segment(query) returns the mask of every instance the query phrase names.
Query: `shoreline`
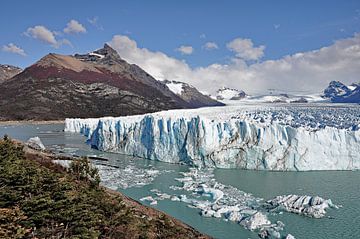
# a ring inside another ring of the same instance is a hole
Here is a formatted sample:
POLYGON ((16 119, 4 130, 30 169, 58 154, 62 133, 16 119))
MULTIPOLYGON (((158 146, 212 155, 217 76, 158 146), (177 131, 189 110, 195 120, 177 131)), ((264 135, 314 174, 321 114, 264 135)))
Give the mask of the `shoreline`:
MULTIPOLYGON (((111 198, 121 198, 121 199, 127 207, 131 209, 134 215, 146 215, 146 216, 150 222, 159 218, 162 220, 168 220, 169 222, 174 228, 181 229, 183 234, 179 234, 180 238, 188 238, 209 239, 214 238, 204 233, 199 231, 190 225, 160 210, 147 205, 143 204, 139 201, 128 196, 119 191, 111 189, 107 187, 103 186, 98 186, 103 189, 107 195, 111 198), (187 234, 191 237, 186 236, 187 234)), ((50 162, 58 166, 62 166, 53 162, 53 160, 75 160, 76 158, 70 156, 66 156, 58 155, 55 152, 38 150, 30 147, 23 141, 14 140, 12 141, 16 143, 24 146, 23 150, 27 158, 38 162, 42 162, 42 165, 51 165, 43 162, 50 162)), ((52 167, 47 167, 50 169, 52 167)))
POLYGON ((0 126, 5 126, 22 125, 24 124, 35 125, 54 124, 58 124, 65 123, 65 120, 51 120, 45 121, 47 120, 26 120, 22 121, 0 121, 0 126))

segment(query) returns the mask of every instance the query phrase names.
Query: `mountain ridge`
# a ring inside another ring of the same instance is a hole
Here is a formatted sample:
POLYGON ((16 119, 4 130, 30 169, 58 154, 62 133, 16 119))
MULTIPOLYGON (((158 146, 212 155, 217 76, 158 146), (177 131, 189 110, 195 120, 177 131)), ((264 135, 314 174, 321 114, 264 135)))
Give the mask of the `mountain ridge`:
POLYGON ((322 97, 331 100, 331 102, 336 103, 360 103, 360 84, 358 83, 353 83, 349 86, 347 86, 341 82, 339 81, 331 81, 328 86, 324 91, 322 97))
POLYGON ((7 80, 18 74, 22 71, 22 69, 16 66, 5 64, 6 65, 0 64, 0 84, 6 80, 7 80))
POLYGON ((106 43, 103 48, 86 54, 69 56, 52 53, 48 54, 32 65, 26 68, 19 74, 1 84, 0 89, 4 94, 0 95, 0 120, 56 120, 71 117, 90 117, 113 116, 140 114, 164 110, 180 108, 193 108, 206 106, 210 104, 192 105, 174 93, 163 83, 158 81, 149 74, 136 65, 128 63, 120 57, 118 53, 106 43))

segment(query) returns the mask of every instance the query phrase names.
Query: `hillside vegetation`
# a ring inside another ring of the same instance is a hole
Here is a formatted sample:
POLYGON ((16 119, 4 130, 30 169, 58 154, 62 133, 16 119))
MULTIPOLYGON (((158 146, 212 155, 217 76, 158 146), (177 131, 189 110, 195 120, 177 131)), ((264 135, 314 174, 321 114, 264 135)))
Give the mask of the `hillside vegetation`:
POLYGON ((48 157, 43 157, 40 152, 25 150, 23 145, 16 143, 5 137, 0 143, 0 238, 207 238, 195 230, 171 217, 154 209, 146 207, 116 192, 112 192, 100 186, 97 172, 86 159, 74 161, 69 170, 51 162, 48 157))

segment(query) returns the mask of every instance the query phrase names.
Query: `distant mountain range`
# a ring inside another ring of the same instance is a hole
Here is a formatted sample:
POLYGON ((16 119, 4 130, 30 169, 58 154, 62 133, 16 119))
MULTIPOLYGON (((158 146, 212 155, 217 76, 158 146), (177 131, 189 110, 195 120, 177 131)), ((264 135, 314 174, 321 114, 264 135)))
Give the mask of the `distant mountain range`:
POLYGON ((358 83, 354 83, 348 86, 345 85, 339 81, 334 81, 330 82, 328 87, 324 90, 324 92, 322 96, 324 98, 329 99, 334 103, 360 103, 360 84, 358 83))
POLYGON ((18 74, 22 71, 22 69, 18 67, 9 65, 4 65, 0 64, 0 83, 1 83, 6 80, 9 79, 18 74))
POLYGON ((86 117, 117 116, 139 114, 177 108, 194 108, 206 106, 222 105, 222 104, 202 94, 189 85, 181 83, 183 91, 179 94, 169 89, 168 84, 157 80, 135 64, 130 64, 123 60, 113 48, 106 44, 103 48, 87 54, 77 54, 70 56, 55 54, 49 54, 20 73, 20 69, 12 75, 8 72, 0 84, 0 120, 48 120, 63 119, 69 117, 86 117))
POLYGON ((193 107, 198 108, 198 107, 207 106, 223 106, 224 104, 217 101, 211 98, 207 95, 205 95, 201 93, 194 87, 186 83, 177 81, 172 81, 167 80, 163 81, 170 90, 179 96, 185 101, 193 107))
MULTIPOLYGON (((218 101, 227 100, 236 101, 244 98, 250 101, 307 103, 306 97, 290 98, 285 94, 277 96, 260 97, 250 97, 243 91, 224 87, 220 88, 212 98, 208 95, 204 95, 191 85, 177 81, 158 81, 135 64, 130 64, 123 60, 115 50, 105 43, 104 48, 85 54, 66 55, 52 54, 46 55, 37 62, 24 70, 15 66, 5 65, 0 65, 0 120, 54 120, 75 117, 83 118, 109 116, 117 116, 141 114, 171 109, 195 108, 209 106, 220 106, 225 104, 218 101)), ((347 86, 338 81, 332 81, 324 91, 322 97, 336 103, 360 103, 360 84, 354 84, 347 86)))

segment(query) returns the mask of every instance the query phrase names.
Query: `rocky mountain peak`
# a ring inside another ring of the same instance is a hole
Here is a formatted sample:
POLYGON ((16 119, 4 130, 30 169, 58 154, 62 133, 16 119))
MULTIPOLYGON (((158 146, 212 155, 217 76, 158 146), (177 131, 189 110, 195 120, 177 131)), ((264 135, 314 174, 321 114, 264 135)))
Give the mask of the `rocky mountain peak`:
POLYGON ((105 43, 103 48, 94 51, 86 54, 75 54, 74 57, 82 61, 99 63, 105 65, 113 65, 117 63, 122 63, 124 62, 121 58, 117 51, 110 46, 106 43, 105 43))
POLYGON ((323 97, 326 98, 331 98, 335 97, 342 96, 349 94, 351 91, 348 87, 339 81, 331 81, 329 84, 329 85, 324 91, 323 97))
POLYGON ((324 92, 322 96, 324 98, 330 99, 332 101, 330 102, 339 103, 360 103, 360 87, 359 83, 354 83, 348 86, 347 86, 341 82, 337 81, 333 81, 331 82, 330 82, 328 87, 324 90, 324 92))
POLYGON ((110 46, 106 43, 105 43, 103 48, 97 50, 93 52, 93 53, 101 55, 105 57, 106 58, 108 58, 116 60, 120 60, 121 58, 117 51, 110 46))

